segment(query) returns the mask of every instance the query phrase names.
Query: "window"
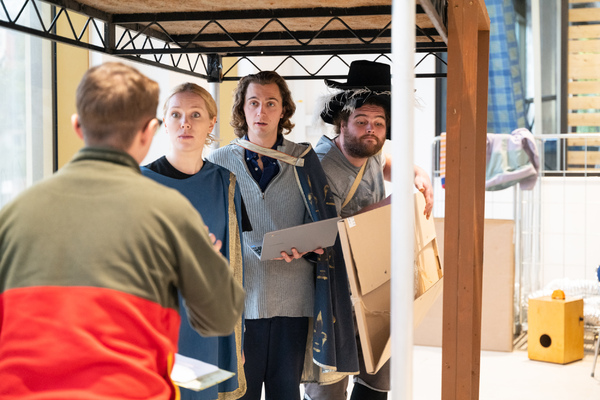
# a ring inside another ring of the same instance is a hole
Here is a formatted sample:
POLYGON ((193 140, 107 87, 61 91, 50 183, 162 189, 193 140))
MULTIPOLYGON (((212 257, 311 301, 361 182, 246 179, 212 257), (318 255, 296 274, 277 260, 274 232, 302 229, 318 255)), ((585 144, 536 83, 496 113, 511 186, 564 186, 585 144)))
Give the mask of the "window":
MULTIPOLYGON (((51 78, 51 45, 49 41, 12 30, 0 29, 0 104, 0 108, 3 117, 0 132, 0 201, 0 208, 11 200, 21 191, 35 182, 52 173, 52 101, 51 78)), ((32 16, 29 10, 25 9, 19 21, 20 23, 32 16)), ((49 7, 45 7, 43 12, 49 12, 49 7)), ((9 3, 9 14, 13 14, 9 3)))

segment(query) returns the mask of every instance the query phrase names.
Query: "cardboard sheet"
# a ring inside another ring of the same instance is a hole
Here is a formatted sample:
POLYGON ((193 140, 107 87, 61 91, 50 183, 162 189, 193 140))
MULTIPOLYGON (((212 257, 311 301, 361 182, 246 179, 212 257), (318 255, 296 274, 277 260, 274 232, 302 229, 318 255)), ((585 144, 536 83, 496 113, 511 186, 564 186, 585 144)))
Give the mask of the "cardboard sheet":
MULTIPOLYGON (((362 296, 367 294, 390 280, 391 275, 390 268, 390 253, 378 250, 382 247, 380 241, 383 235, 376 232, 381 229, 389 229, 389 221, 386 228, 380 225, 382 220, 390 220, 390 207, 383 207, 364 214, 360 214, 354 217, 350 217, 346 219, 346 230, 349 242, 352 243, 352 254, 354 263, 360 265, 369 265, 369 268, 357 268, 358 279, 362 296), (357 224, 360 220, 360 229, 355 229, 357 224), (373 232, 374 234, 365 235, 365 232, 373 232)), ((389 239, 389 231, 387 236, 389 239)))
MULTIPOLYGON (((391 254, 390 231, 391 206, 389 205, 338 221, 339 233, 349 278, 357 323, 367 372, 374 373, 380 369, 391 356, 390 324, 391 254)), ((415 193, 415 286, 414 325, 418 324, 441 293, 443 285, 441 264, 437 246, 433 219, 427 220, 423 217, 424 199, 420 193, 415 193)))
MULTIPOLYGON (((513 352, 514 300, 515 276, 514 251, 514 220, 486 219, 484 224, 482 309, 481 332, 481 350, 513 352)), ((441 347, 442 343, 443 311, 443 300, 441 295, 431 307, 414 333, 414 341, 416 345, 441 347)), ((436 218, 435 222, 437 235, 437 241, 440 254, 444 252, 444 219, 436 218)))

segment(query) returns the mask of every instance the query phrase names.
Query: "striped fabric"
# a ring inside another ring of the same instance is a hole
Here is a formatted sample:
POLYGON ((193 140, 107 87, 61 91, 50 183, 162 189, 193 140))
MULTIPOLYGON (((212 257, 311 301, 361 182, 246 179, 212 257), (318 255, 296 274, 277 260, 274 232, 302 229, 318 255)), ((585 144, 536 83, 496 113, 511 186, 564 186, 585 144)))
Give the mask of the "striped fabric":
MULTIPOLYGON (((244 149, 236 145, 228 145, 209 154, 209 160, 232 171, 236 176, 253 229, 249 232, 243 232, 244 260, 244 275, 246 292, 245 315, 246 319, 270 318, 279 316, 292 317, 309 317, 313 315, 314 283, 314 266, 304 258, 294 260, 290 263, 280 260, 261 261, 253 249, 262 245, 263 235, 268 232, 300 225, 309 221, 302 194, 298 189, 293 167, 285 163, 280 163, 280 172, 269 184, 263 193, 257 182, 251 176, 244 158, 244 149)), ((305 150, 303 146, 284 140, 284 145, 277 149, 297 157, 305 150)))

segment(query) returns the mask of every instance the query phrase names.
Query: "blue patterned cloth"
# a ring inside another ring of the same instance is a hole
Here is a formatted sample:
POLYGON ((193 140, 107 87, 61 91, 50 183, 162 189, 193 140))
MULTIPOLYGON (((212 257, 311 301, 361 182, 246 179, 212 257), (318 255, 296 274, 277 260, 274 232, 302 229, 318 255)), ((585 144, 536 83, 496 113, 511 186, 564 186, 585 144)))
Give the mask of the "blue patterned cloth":
MULTIPOLYGON (((335 371, 339 373, 350 373, 358 371, 358 356, 354 331, 354 325, 348 280, 339 237, 334 246, 326 249, 324 254, 316 258, 315 305, 314 313, 313 350, 313 361, 325 370, 335 371)), ((303 167, 296 166, 296 172, 300 186, 305 197, 306 205, 313 221, 317 221, 337 217, 337 211, 332 193, 328 188, 328 181, 315 152, 311 149, 304 157, 305 162, 303 167)))
POLYGON ((526 125, 525 118, 523 89, 519 64, 519 55, 515 29, 516 15, 513 4, 513 0, 485 0, 490 20, 490 44, 488 102, 488 132, 499 133, 509 133, 516 129, 526 125))

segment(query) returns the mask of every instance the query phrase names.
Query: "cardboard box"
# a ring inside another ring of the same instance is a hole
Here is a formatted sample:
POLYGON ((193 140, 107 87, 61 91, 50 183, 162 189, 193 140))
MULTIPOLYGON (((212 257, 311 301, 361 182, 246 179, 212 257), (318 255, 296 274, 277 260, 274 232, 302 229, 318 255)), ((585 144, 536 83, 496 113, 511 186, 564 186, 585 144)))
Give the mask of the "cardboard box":
MULTIPOLYGON (((359 335, 367 372, 375 374, 391 356, 390 324, 391 252, 390 234, 391 206, 388 205, 368 212, 344 219, 338 222, 338 227, 352 294, 359 335)), ((437 247, 433 219, 428 220, 423 216, 424 198, 418 192, 415 196, 415 286, 414 321, 416 326, 442 291, 442 269, 437 247)))

